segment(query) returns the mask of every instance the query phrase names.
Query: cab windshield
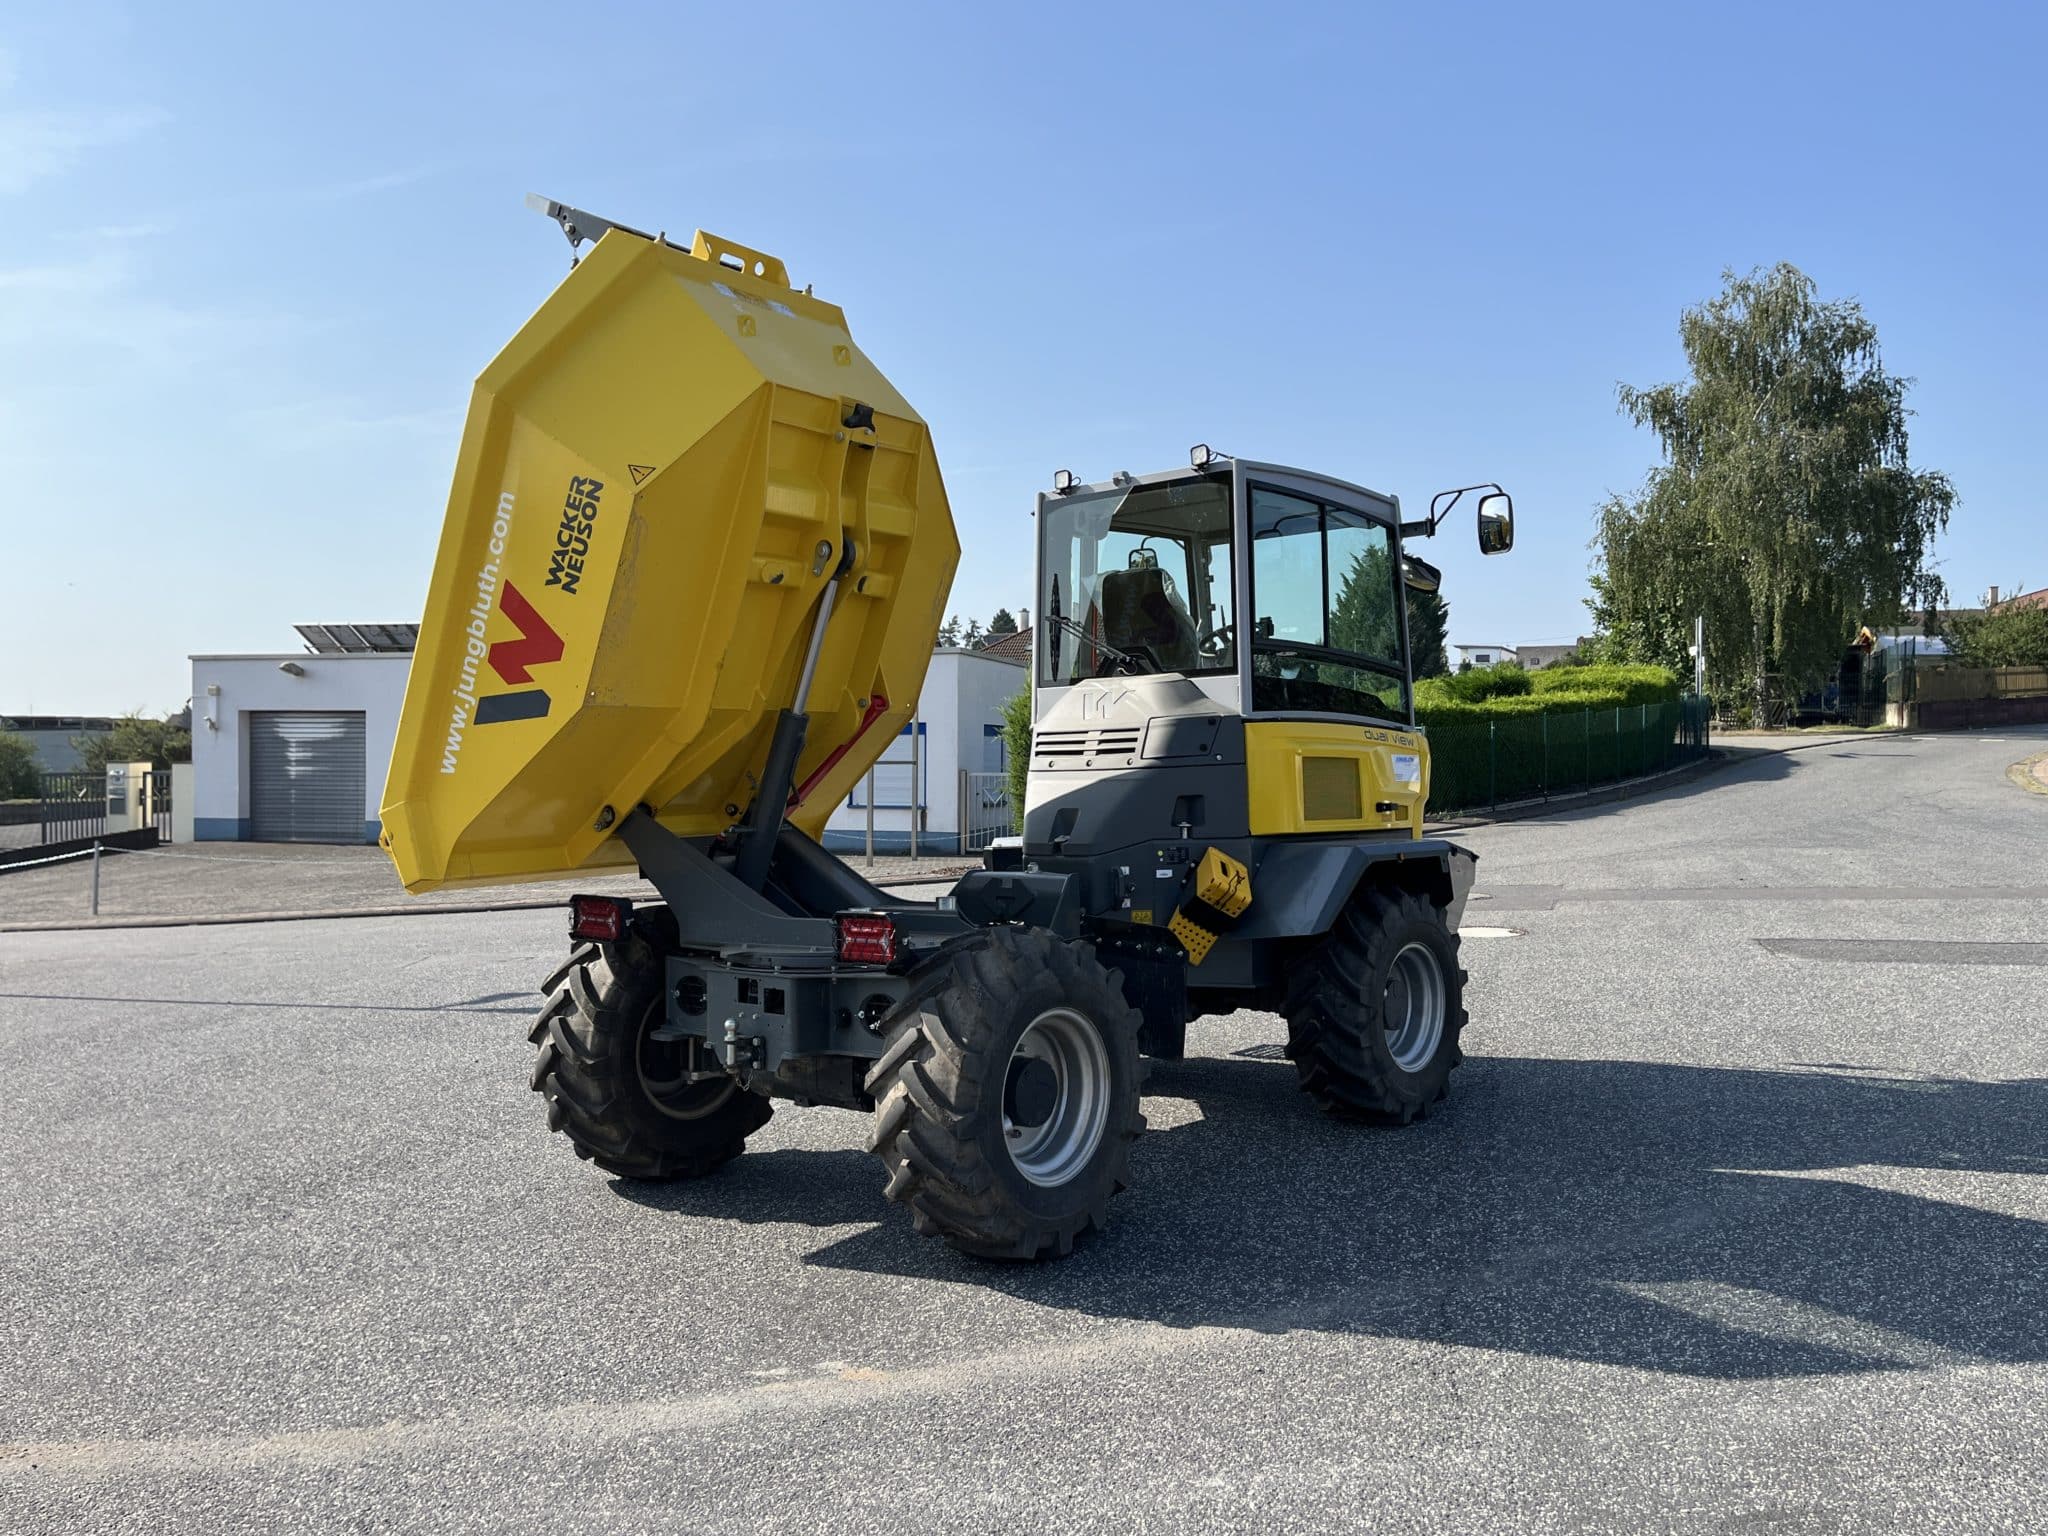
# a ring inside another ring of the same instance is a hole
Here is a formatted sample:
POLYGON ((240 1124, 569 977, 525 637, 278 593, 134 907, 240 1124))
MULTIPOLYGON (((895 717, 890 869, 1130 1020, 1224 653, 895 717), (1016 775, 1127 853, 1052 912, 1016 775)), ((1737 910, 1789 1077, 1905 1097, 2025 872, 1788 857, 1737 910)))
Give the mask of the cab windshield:
POLYGON ((1038 659, 1040 682, 1057 685, 1111 675, 1232 673, 1237 669, 1229 481, 1196 477, 1051 499, 1044 504, 1038 659))

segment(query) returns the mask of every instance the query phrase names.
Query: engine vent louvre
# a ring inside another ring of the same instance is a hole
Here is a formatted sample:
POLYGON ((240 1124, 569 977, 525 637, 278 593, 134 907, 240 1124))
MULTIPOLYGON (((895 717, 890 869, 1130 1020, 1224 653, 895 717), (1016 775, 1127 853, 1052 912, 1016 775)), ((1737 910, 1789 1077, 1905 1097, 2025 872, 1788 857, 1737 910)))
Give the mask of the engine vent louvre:
POLYGON ((1142 725, 1115 725, 1080 730, 1040 731, 1034 740, 1033 759, 1041 766, 1067 767, 1085 765, 1089 759, 1108 756, 1133 757, 1138 752, 1143 733, 1142 725))

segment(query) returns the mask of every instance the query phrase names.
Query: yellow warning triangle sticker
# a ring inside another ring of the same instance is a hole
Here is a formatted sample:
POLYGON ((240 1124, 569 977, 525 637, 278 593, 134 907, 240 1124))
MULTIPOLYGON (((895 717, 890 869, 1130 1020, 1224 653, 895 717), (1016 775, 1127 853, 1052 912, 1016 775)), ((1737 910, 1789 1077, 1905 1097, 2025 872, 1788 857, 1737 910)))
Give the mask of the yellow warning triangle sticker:
POLYGON ((656 471, 656 466, 637 464, 628 464, 629 472, 635 485, 641 484, 656 471))

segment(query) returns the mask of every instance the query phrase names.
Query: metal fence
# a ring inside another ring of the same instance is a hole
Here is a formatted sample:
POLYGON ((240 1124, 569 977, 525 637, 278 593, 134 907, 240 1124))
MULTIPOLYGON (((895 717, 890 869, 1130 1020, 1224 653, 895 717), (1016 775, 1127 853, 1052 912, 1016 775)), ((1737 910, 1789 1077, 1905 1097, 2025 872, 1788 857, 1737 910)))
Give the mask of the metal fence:
POLYGON ((172 834, 172 792, 173 776, 170 770, 152 769, 143 774, 142 801, 143 825, 153 827, 163 841, 170 841, 172 834))
POLYGON ((1430 813, 1474 809, 1569 793, 1649 774, 1707 753, 1711 701, 1684 700, 1572 713, 1505 716, 1489 720, 1438 724, 1427 728, 1431 762, 1430 813))
POLYGON ((1894 678, 1895 686, 1888 691, 1888 702, 1897 702, 1903 697, 1925 702, 1970 701, 2003 698, 2032 697, 2048 693, 2048 667, 2015 666, 1992 668, 1970 668, 1939 659, 1922 657, 1902 678, 1894 678))
POLYGON ((41 844, 46 845, 74 839, 101 836, 107 831, 107 780, 105 774, 88 772, 43 773, 41 795, 41 844))
POLYGON ((987 848, 995 838, 1012 834, 1017 830, 1007 773, 960 771, 958 823, 961 852, 971 852, 987 848))

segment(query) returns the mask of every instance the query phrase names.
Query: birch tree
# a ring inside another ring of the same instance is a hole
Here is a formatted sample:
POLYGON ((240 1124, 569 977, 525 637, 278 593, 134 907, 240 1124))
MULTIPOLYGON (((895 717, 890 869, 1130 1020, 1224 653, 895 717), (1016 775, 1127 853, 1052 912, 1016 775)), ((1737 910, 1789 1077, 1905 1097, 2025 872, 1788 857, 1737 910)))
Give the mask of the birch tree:
MULTIPOLYGON (((1666 649, 1696 613, 1705 616, 1709 661, 1718 680, 1750 690, 1759 722, 1769 715, 1774 678, 1789 693, 1819 681, 1863 623, 1881 627, 1943 600, 1944 586, 1932 567, 1931 548, 1957 501, 1948 477, 1910 464, 1905 397, 1912 382, 1884 370, 1875 327, 1854 300, 1824 301, 1807 275, 1783 263, 1742 277, 1727 272, 1722 294, 1682 315, 1679 332, 1691 374, 1684 382, 1618 391, 1621 411, 1657 436, 1665 458, 1634 496, 1611 498, 1599 514, 1595 613, 1606 629, 1607 654, 1666 649)), ((1669 662, 1668 655, 1626 658, 1669 662)))

